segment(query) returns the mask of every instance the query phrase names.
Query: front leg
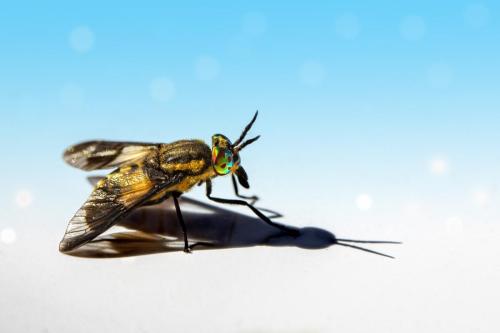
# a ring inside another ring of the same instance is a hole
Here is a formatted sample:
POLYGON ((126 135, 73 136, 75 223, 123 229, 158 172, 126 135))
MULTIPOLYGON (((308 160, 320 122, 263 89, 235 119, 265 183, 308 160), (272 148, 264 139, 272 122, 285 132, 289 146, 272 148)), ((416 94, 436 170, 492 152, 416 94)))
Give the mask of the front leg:
POLYGON ((236 196, 240 198, 251 200, 251 203, 252 205, 256 203, 259 199, 258 197, 254 195, 252 196, 247 196, 241 195, 239 194, 239 190, 236 178, 234 174, 231 175, 232 178, 233 188, 236 196))
MULTIPOLYGON (((244 196, 239 194, 239 189, 236 178, 233 173, 232 176, 232 181, 235 194, 238 197, 251 200, 251 204, 254 205, 259 199, 259 197, 254 195, 255 196, 244 196)), ((270 219, 277 218, 284 216, 280 213, 272 210, 261 208, 259 209, 265 212, 267 212, 272 214, 273 215, 267 217, 270 219)))
POLYGON ((277 228, 293 237, 297 237, 301 233, 297 229, 293 229, 273 222, 266 216, 251 204, 243 200, 236 200, 219 198, 211 196, 212 189, 212 185, 209 179, 206 183, 206 196, 211 200, 219 203, 223 203, 239 205, 246 206, 250 208, 258 217, 266 223, 276 228, 277 228))

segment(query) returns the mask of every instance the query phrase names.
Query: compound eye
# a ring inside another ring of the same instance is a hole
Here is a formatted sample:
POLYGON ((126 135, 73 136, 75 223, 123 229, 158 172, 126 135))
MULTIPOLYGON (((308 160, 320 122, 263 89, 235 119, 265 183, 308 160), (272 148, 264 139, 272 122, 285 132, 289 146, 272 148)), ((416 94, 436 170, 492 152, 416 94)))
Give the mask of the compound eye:
POLYGON ((232 151, 228 149, 221 149, 215 146, 212 150, 212 160, 213 166, 218 175, 225 175, 229 173, 233 167, 234 163, 234 160, 232 151))

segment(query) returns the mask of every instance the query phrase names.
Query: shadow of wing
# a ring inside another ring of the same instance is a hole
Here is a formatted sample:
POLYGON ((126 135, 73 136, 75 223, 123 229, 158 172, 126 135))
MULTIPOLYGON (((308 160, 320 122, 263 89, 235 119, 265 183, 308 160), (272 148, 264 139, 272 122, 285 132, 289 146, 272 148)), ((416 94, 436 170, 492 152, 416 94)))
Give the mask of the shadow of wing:
MULTIPOLYGON (((181 197, 180 202, 183 208, 183 214, 191 245, 195 245, 196 250, 224 249, 259 246, 286 247, 296 247, 306 249, 323 249, 337 244, 385 256, 387 255, 347 243, 396 243, 379 241, 361 241, 341 239, 337 240, 334 234, 321 228, 309 227, 298 229, 299 237, 293 237, 265 223, 258 218, 245 215, 217 206, 186 197, 181 197)), ((67 254, 75 256, 91 258, 112 258, 181 251, 183 250, 182 232, 172 202, 168 201, 158 205, 138 208, 117 224, 128 231, 102 235, 67 254)))

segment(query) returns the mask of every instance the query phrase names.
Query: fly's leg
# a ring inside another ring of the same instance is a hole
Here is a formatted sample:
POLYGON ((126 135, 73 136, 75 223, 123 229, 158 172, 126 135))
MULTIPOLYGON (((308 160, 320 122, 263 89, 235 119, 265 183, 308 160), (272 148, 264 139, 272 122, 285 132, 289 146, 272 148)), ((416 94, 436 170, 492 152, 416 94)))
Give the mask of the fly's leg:
POLYGON ((231 175, 234 191, 236 196, 243 199, 251 200, 251 203, 252 205, 256 203, 259 199, 259 197, 254 195, 252 196, 248 196, 240 195, 236 178, 234 174, 231 175))
MULTIPOLYGON (((232 175, 232 181, 235 194, 237 197, 249 200, 251 200, 250 204, 254 205, 259 199, 259 197, 254 195, 252 196, 248 196, 240 195, 239 193, 239 189, 236 178, 233 173, 232 175)), ((267 212, 272 214, 273 215, 267 217, 270 219, 277 218, 284 216, 278 212, 272 210, 260 208, 261 211, 267 212)))
POLYGON ((174 194, 173 197, 174 202, 178 219, 182 229, 184 240, 184 252, 189 253, 191 252, 191 248, 189 246, 187 234, 187 231, 182 214, 179 206, 178 199, 179 194, 174 194))
POLYGON ((212 188, 211 182, 209 179, 206 183, 206 196, 211 200, 220 203, 224 203, 238 205, 246 206, 252 210, 261 220, 274 227, 277 228, 291 236, 296 237, 300 235, 299 230, 290 228, 273 222, 266 216, 251 204, 243 200, 236 200, 219 198, 211 196, 212 188))
POLYGON ((284 216, 280 213, 269 209, 260 208, 261 211, 267 212, 273 214, 267 217, 269 218, 270 219, 271 219, 283 217, 284 216))

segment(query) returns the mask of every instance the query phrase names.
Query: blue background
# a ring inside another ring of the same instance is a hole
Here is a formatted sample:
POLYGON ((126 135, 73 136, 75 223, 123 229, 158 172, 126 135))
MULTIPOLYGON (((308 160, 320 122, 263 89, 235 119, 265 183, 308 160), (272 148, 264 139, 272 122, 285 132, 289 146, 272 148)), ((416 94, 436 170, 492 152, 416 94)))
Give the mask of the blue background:
MULTIPOLYGON (((167 142, 182 138, 200 138, 208 141, 218 131, 235 139, 257 108, 261 111, 253 132, 263 136, 241 156, 252 180, 281 187, 269 191, 317 195, 317 200, 345 197, 349 202, 358 191, 378 192, 387 201, 409 200, 466 202, 477 187, 494 191, 499 181, 499 99, 497 95, 500 70, 498 21, 494 19, 498 6, 495 2, 478 4, 460 1, 383 2, 371 4, 363 1, 290 3, 246 2, 221 2, 216 5, 194 2, 106 3, 85 1, 80 3, 32 3, 4 4, 0 13, 0 95, 3 186, 1 205, 11 202, 19 187, 31 191, 36 202, 51 209, 61 200, 61 191, 76 190, 66 185, 75 181, 77 174, 61 162, 60 155, 65 147, 78 141, 94 138, 167 142), (434 177, 428 171, 428 163, 437 155, 448 164, 447 177, 434 177), (153 86, 159 80, 173 86, 173 92, 160 93, 155 95, 153 86), (77 29, 88 31, 90 43, 72 36, 77 29)), ((16 211, 11 204, 1 210, 9 215, 16 211)))

